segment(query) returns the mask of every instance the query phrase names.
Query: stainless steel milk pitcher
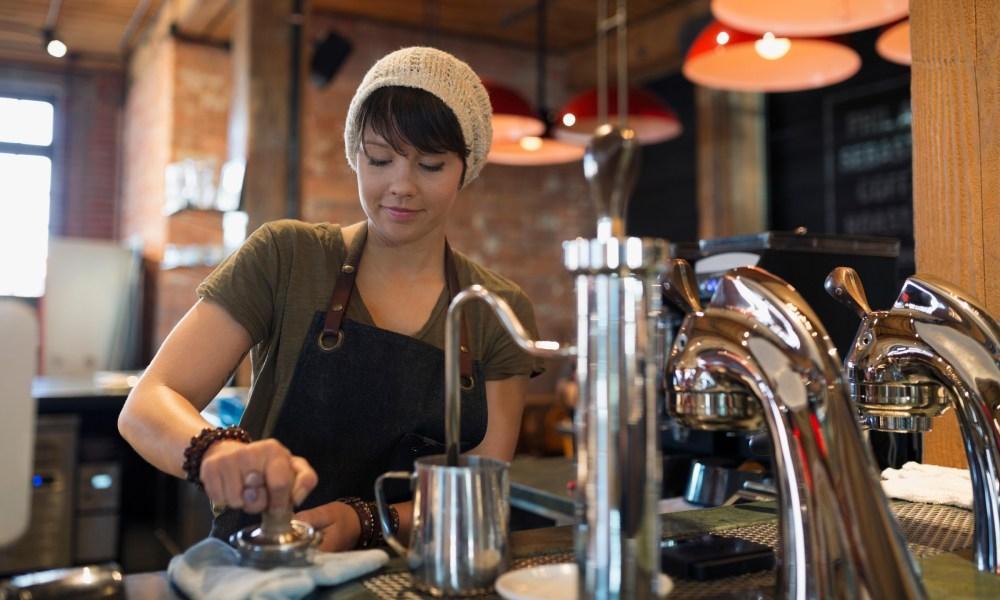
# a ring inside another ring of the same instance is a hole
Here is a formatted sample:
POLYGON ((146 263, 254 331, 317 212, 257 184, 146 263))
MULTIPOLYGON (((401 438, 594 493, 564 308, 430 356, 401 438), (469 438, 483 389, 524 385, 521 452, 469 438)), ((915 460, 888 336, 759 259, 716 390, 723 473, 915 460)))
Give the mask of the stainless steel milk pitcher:
POLYGON ((405 479, 410 481, 414 494, 413 522, 408 548, 383 528, 387 542, 399 555, 406 556, 415 589, 433 595, 469 595, 489 592, 497 576, 506 570, 509 562, 509 488, 508 463, 487 457, 461 456, 457 466, 448 466, 446 454, 419 458, 415 463, 415 472, 388 472, 378 478, 375 485, 376 499, 382 523, 389 523, 388 505, 385 500, 384 481, 388 479, 405 479))

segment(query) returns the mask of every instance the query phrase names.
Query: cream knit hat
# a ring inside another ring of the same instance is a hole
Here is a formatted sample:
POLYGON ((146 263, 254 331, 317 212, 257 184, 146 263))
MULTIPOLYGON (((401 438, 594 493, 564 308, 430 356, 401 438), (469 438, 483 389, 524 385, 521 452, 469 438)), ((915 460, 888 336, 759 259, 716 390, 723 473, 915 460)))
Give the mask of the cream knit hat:
POLYGON ((466 63, 443 51, 428 47, 409 47, 390 53, 375 63, 364 77, 350 104, 345 125, 345 148, 348 162, 353 170, 357 171, 356 159, 360 143, 359 118, 360 107, 374 90, 389 86, 401 86, 421 89, 434 95, 450 108, 457 118, 466 144, 470 152, 466 159, 466 169, 462 187, 477 177, 485 163, 492 139, 492 110, 488 94, 479 77, 466 63))

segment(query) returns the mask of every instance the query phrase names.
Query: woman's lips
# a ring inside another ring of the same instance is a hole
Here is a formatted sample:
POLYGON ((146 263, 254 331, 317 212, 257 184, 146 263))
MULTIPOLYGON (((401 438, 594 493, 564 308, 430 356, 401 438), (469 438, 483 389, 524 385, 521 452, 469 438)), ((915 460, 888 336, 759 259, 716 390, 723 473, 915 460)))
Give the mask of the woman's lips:
POLYGON ((382 206, 383 210, 394 220, 401 221, 408 221, 414 219, 422 211, 418 210, 408 209, 400 207, 396 207, 382 206))

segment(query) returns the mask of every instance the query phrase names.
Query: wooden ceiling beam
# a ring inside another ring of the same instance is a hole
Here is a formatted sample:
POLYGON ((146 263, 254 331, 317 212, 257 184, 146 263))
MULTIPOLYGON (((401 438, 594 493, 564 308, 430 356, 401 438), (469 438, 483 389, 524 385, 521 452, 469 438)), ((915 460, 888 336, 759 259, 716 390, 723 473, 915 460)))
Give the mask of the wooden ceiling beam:
MULTIPOLYGON (((693 0, 676 4, 665 10, 650 15, 637 22, 630 22, 628 29, 628 75, 630 82, 642 83, 679 70, 684 57, 680 42, 681 31, 689 21, 705 16, 709 11, 709 0, 693 0)), ((595 40, 582 47, 566 52, 567 66, 567 85, 570 90, 584 90, 596 85, 596 63, 597 49, 595 40)), ((608 50, 609 80, 613 80, 613 73, 616 62, 616 35, 608 37, 608 50)))
POLYGON ((184 33, 199 36, 214 36, 218 23, 229 11, 233 10, 232 0, 175 0, 175 23, 178 29, 184 33))

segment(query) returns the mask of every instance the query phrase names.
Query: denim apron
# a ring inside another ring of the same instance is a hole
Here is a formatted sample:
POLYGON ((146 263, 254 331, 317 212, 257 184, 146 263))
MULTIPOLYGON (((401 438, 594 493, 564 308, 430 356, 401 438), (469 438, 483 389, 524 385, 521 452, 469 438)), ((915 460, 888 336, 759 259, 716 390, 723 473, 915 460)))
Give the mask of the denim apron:
MULTIPOLYGON (((412 337, 345 319, 365 241, 367 227, 360 229, 338 277, 327 311, 316 311, 301 350, 287 395, 280 411, 272 435, 293 453, 306 459, 318 474, 318 484, 298 509, 307 509, 349 496, 374 499, 373 484, 378 475, 391 470, 412 470, 415 458, 444 452, 444 351, 412 337)), ((467 329, 463 319, 460 352, 462 380, 461 422, 462 451, 472 449, 484 439, 487 423, 487 408, 482 367, 468 352, 467 329)), ((236 530, 259 521, 259 516, 228 509, 215 519, 211 535, 225 539, 236 530)), ((453 298, 460 290, 453 255, 446 241, 444 262, 449 298, 453 298)), ((395 502, 407 499, 409 490, 387 486, 388 501, 395 502)))

